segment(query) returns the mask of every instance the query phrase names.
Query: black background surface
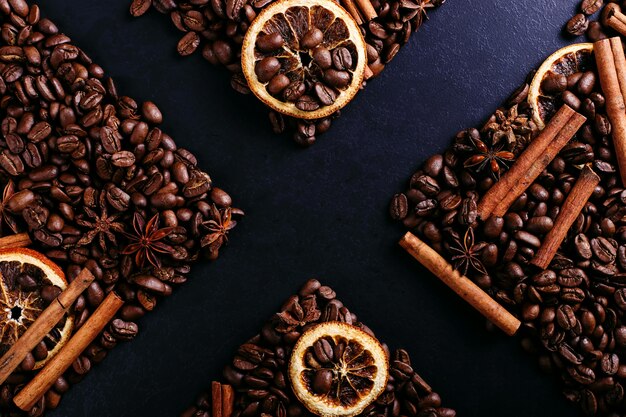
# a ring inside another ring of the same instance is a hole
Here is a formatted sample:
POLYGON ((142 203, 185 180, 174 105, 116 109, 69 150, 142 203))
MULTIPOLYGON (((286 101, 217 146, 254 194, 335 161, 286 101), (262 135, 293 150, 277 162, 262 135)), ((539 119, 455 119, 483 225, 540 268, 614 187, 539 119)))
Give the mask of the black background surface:
POLYGON ((577 1, 536 0, 520 2, 495 0, 449 1, 436 12, 379 78, 358 95, 330 131, 308 150, 299 149, 287 138, 272 135, 264 111, 250 98, 232 92, 225 70, 213 68, 198 55, 185 59, 176 56, 175 45, 181 35, 166 17, 153 11, 139 20, 129 17, 127 0, 43 0, 42 11, 117 80, 118 90, 139 100, 155 100, 165 115, 164 129, 181 145, 193 151, 216 184, 229 191, 248 216, 231 235, 231 244, 213 265, 203 261, 193 268, 190 281, 140 322, 140 334, 135 341, 114 348, 109 357, 66 395, 54 416, 176 416, 194 400, 196 394, 216 379, 238 345, 248 338, 307 278, 316 277, 336 290, 340 299, 392 347, 405 347, 412 355, 415 369, 443 396, 445 406, 456 408, 459 416, 535 416, 576 415, 576 410, 563 399, 555 382, 539 371, 534 361, 521 350, 518 340, 486 331, 483 319, 401 250, 396 243, 403 231, 387 218, 388 202, 425 158, 446 148, 457 129, 480 124, 550 52, 570 41, 561 37, 561 27, 574 12, 577 1))

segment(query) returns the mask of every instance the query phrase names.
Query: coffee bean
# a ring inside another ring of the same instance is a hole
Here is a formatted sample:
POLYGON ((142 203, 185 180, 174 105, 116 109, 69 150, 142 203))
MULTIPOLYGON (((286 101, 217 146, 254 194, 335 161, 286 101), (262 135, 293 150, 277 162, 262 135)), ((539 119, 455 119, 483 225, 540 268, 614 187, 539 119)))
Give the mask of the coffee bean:
POLYGON ((290 79, 285 75, 279 73, 272 78, 267 85, 267 89, 269 93, 275 96, 279 95, 290 83, 290 79))
POLYGON ((578 82, 577 87, 578 93, 584 96, 589 95, 595 87, 596 79, 595 73, 592 71, 586 71, 581 77, 578 82))
POLYGON ((333 63, 333 56, 332 58, 331 53, 328 49, 321 47, 317 47, 313 50, 312 55, 313 59, 321 69, 326 69, 330 68, 333 63))
POLYGON ((278 72, 281 68, 281 65, 279 61, 276 57, 266 57, 256 63, 255 69, 255 73, 257 76, 259 81, 263 83, 269 82, 278 72))
POLYGON ((562 74, 554 74, 548 76, 542 81, 541 86, 542 90, 548 94, 556 94, 561 93, 566 90, 567 86, 567 77, 562 74))
POLYGON ((351 77, 349 72, 345 71, 341 71, 331 68, 324 71, 324 79, 327 83, 336 88, 342 89, 348 86, 351 81, 351 77))
POLYGON ((602 7, 603 5, 603 0, 583 0, 581 4, 581 11, 586 15, 592 15, 599 11, 602 7))
POLYGON ((313 49, 319 45, 322 41, 324 37, 323 32, 319 29, 315 27, 306 32, 300 42, 300 46, 307 49, 313 49))
POLYGON ((334 103, 337 97, 337 95, 334 90, 323 84, 319 82, 315 84, 314 89, 316 95, 321 103, 325 105, 330 105, 334 103))
POLYGON ((353 68, 353 63, 352 56, 347 48, 343 47, 338 47, 332 51, 332 61, 334 68, 340 71, 349 70, 353 68))
POLYGON ((589 22, 585 15, 581 13, 574 16, 569 20, 566 26, 566 30, 570 35, 577 36, 583 35, 587 29, 589 22))
POLYGON ((258 36, 256 40, 256 47, 263 52, 271 52, 276 50, 282 47, 284 43, 284 39, 278 32, 274 32, 269 34, 258 36))
POLYGON ((561 97, 564 103, 568 105, 570 107, 575 110, 579 110, 582 104, 580 99, 574 94, 568 90, 567 90, 563 92, 561 97))
POLYGON ((406 196, 403 194, 396 194, 392 200, 390 207, 390 213, 392 218, 396 220, 400 220, 405 218, 408 213, 408 204, 406 196))
POLYGON ((315 372, 315 375, 313 381, 313 388, 316 393, 323 395, 327 394, 330 390, 332 384, 333 378, 333 374, 331 370, 327 369, 322 369, 315 372))
POLYGON ((182 37, 178 43, 177 48, 178 53, 182 56, 187 56, 192 54, 198 47, 200 43, 200 39, 197 33, 193 31, 190 31, 182 37))
POLYGON ((161 124, 163 119, 162 114, 158 107, 154 103, 150 101, 145 101, 142 106, 142 114, 146 121, 152 124, 161 124))

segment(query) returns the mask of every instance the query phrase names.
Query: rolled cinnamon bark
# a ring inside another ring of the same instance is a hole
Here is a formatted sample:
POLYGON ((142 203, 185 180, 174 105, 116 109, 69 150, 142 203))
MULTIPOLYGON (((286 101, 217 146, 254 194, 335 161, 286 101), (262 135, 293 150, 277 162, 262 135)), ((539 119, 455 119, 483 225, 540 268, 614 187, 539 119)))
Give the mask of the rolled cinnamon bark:
POLYGON ((350 14, 358 25, 362 25, 363 23, 363 19, 362 19, 358 9, 353 0, 341 0, 341 3, 343 6, 350 14))
POLYGON ((211 401, 212 409, 212 417, 222 417, 222 391, 221 384, 216 381, 211 382, 212 403, 211 401))
POLYGON ((574 135, 587 119, 564 104, 539 135, 532 141, 505 175, 489 189, 480 201, 477 208, 479 217, 483 220, 487 220, 492 215, 503 216, 515 201, 533 182, 550 163, 563 147, 574 135))
POLYGON ((377 14, 373 6, 370 1, 371 0, 355 0, 357 5, 357 6, 365 18, 365 20, 369 22, 370 21, 377 17, 377 14))
POLYGON ((612 38, 616 40, 604 39, 594 43, 594 51, 601 87, 606 99, 606 108, 607 114, 611 123, 611 132, 620 174, 623 184, 626 184, 626 109, 624 101, 626 86, 626 62, 624 62, 624 51, 620 38, 612 38))
POLYGON ((20 234, 10 235, 0 238, 0 249, 18 248, 25 247, 29 246, 32 242, 28 234, 26 233, 18 233, 20 234))
POLYGON ((567 234, 570 228, 584 207, 600 180, 599 176, 590 168, 587 165, 582 171, 574 186, 568 195, 557 217, 553 227, 544 238, 541 246, 531 261, 532 264, 542 269, 546 269, 549 265, 567 234))
POLYGON ((231 417, 234 407, 234 390, 232 386, 225 384, 221 384, 221 389, 222 411, 222 417, 231 417))
POLYGON ((51 388, 54 383, 70 366, 104 328, 122 306, 124 302, 116 293, 111 292, 83 325, 72 337, 64 347, 44 367, 14 398, 15 405, 22 410, 26 411, 31 410, 35 403, 51 388))
POLYGON ((448 286, 489 320, 508 335, 514 335, 522 323, 469 279, 458 272, 442 257, 433 249, 410 232, 407 232, 400 241, 400 245, 424 266, 448 286))
POLYGON ((0 359, 0 384, 4 382, 19 365, 29 352, 31 352, 35 347, 54 327, 62 318, 78 297, 93 282, 94 277, 89 270, 85 268, 80 273, 58 297, 48 306, 9 350, 0 359))

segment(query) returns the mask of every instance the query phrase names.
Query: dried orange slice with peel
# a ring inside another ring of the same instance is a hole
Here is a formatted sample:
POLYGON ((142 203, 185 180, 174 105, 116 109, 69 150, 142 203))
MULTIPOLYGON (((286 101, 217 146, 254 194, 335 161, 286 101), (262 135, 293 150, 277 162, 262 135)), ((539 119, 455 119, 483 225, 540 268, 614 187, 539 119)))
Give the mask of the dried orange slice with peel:
MULTIPOLYGON (((0 250, 0 355, 6 353, 9 349, 38 317, 45 308, 55 299, 57 294, 68 286, 63 271, 54 263, 38 252, 25 248, 0 250)), ((68 315, 59 322, 44 339, 47 352, 35 348, 34 354, 36 361, 33 369, 39 369, 60 350, 70 337, 74 326, 74 320, 72 315, 68 315)))
POLYGON ((301 335, 293 349, 289 364, 289 374, 293 390, 298 399, 314 414, 326 417, 341 417, 358 415, 382 394, 386 387, 389 373, 389 360, 380 342, 372 336, 357 327, 341 322, 325 322, 312 327, 301 335))
POLYGON ((561 74, 568 76, 578 72, 583 72, 592 68, 594 64, 593 55, 593 43, 577 43, 565 47, 558 50, 549 56, 542 64, 537 71, 532 80, 529 88, 528 101, 533 110, 533 120, 541 130, 545 125, 545 121, 551 117, 558 109, 560 102, 559 97, 555 96, 543 91, 542 84, 545 79, 555 74, 561 74))
POLYGON ((358 25, 344 9, 332 0, 278 0, 267 7, 255 18, 245 35, 241 53, 242 70, 251 90, 260 100, 273 109, 288 116, 304 119, 319 119, 329 116, 346 105, 360 89, 367 60, 366 45, 358 25))

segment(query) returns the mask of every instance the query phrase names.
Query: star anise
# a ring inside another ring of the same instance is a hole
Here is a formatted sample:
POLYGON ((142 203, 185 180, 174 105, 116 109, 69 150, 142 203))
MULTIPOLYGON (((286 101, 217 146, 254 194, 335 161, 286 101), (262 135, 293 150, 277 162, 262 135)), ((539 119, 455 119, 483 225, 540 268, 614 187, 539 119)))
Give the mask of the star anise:
POLYGON ((102 193, 99 204, 100 208, 100 214, 98 214, 87 206, 84 206, 83 209, 88 218, 82 215, 76 218, 76 222, 81 226, 88 228, 89 230, 77 243, 78 246, 84 246, 90 244, 97 236, 99 244, 103 251, 107 251, 106 238, 115 247, 117 244, 115 233, 124 233, 124 225, 117 221, 121 214, 108 215, 107 204, 102 193))
POLYGON ((283 311, 275 315, 275 320, 277 321, 276 330, 280 333, 288 333, 293 331, 300 327, 302 327, 309 323, 316 322, 321 316, 321 312, 318 308, 316 299, 314 295, 310 295, 300 299, 296 296, 291 297, 284 306, 283 311))
POLYGON ((8 207, 9 200, 12 198, 15 193, 15 183, 10 179, 3 190, 2 200, 0 203, 0 234, 4 235, 3 225, 7 225, 13 233, 18 233, 19 229, 16 221, 8 207))
POLYGON ((480 258, 481 251, 487 246, 486 242, 475 243, 473 228, 469 227, 465 233, 462 240, 458 235, 453 236, 453 242, 449 249, 453 254, 451 258, 454 264, 454 268, 462 274, 465 275, 471 270, 487 276, 487 272, 480 258))
POLYGON ((210 212, 211 219, 203 222, 202 226, 207 229, 209 233, 204 236, 201 240, 201 247, 215 247, 219 248, 222 244, 228 242, 228 231, 232 229, 236 226, 237 222, 232 219, 232 212, 231 208, 226 208, 221 212, 214 203, 211 207, 210 212))
POLYGON ((172 253, 175 249, 160 241, 168 236, 175 229, 172 227, 167 227, 159 229, 159 213, 155 214, 146 224, 144 217, 139 213, 135 212, 133 220, 133 225, 134 233, 122 233, 132 242, 123 249, 121 253, 128 255, 135 254, 135 262, 137 266, 142 267, 144 266, 146 259, 157 268, 161 266, 161 261, 158 253, 172 253))
POLYGON ((517 104, 508 109, 497 109, 483 128, 483 132, 489 135, 494 146, 501 145, 515 153, 524 149, 531 140, 535 129, 530 117, 526 114, 519 114, 517 104))
POLYGON ((505 168, 509 168, 507 162, 511 162, 515 160, 515 155, 511 152, 503 150, 504 142, 490 147, 488 145, 475 135, 468 135, 471 145, 471 149, 472 155, 464 161, 464 167, 469 168, 473 168, 477 171, 481 171, 487 167, 495 179, 499 179, 501 171, 505 168))

